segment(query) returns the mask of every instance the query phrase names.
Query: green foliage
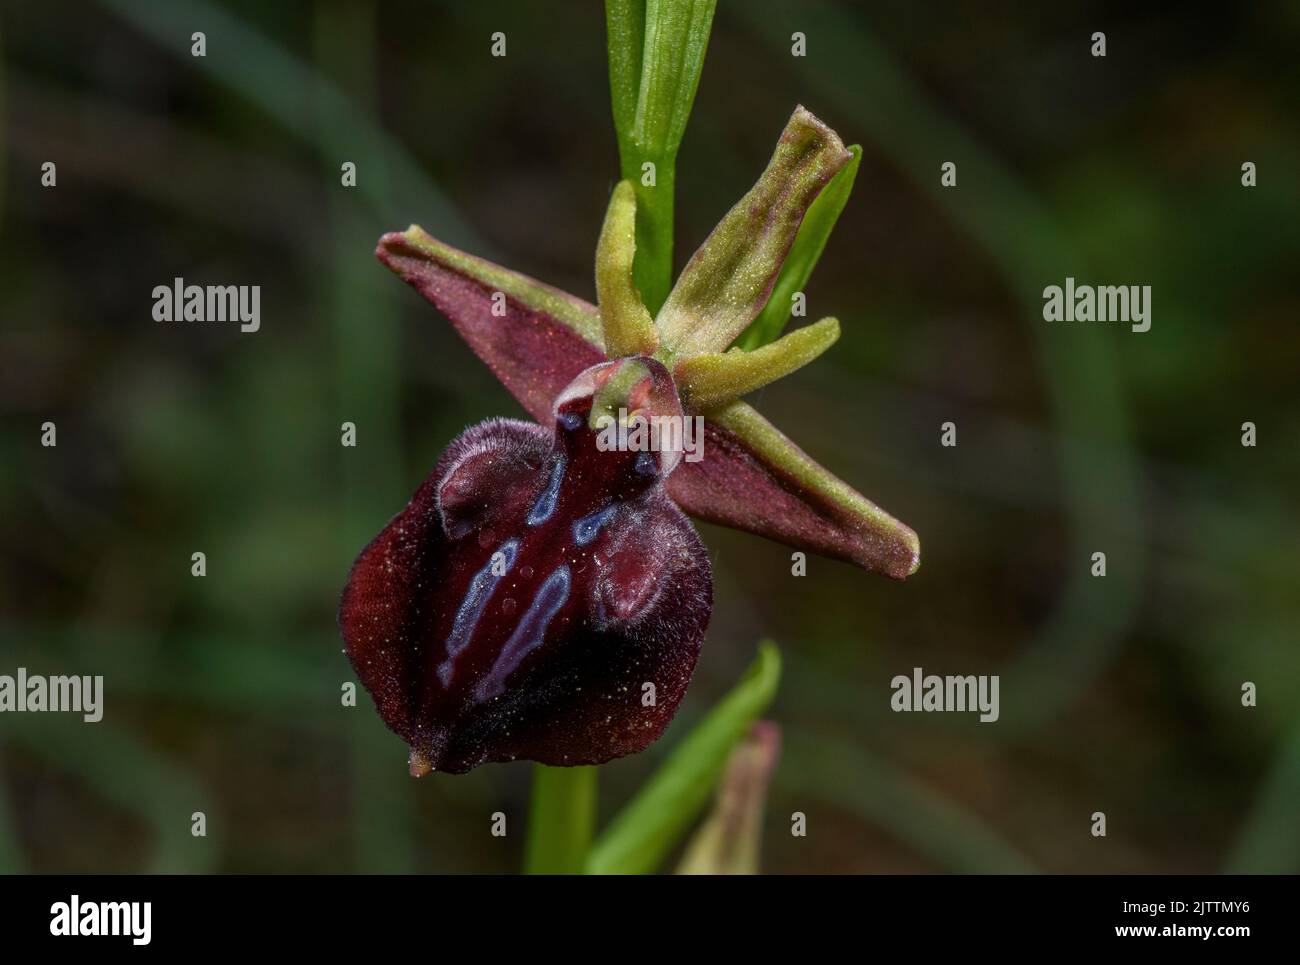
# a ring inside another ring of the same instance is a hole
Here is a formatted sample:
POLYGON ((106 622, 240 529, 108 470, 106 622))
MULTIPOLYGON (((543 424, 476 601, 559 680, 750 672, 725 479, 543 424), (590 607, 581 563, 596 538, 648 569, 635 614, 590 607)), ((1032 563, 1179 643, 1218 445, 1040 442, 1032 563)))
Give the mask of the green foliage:
POLYGON ((708 42, 716 0, 607 0, 606 7, 612 108, 620 153, 622 178, 633 182, 637 203, 635 281, 650 312, 656 314, 671 289, 673 269, 673 208, 676 155, 692 108, 708 42), (653 164, 653 185, 647 184, 645 164, 653 164))
POLYGON ((213 871, 222 833, 210 802, 196 808, 197 803, 214 801, 213 792, 186 770, 123 731, 101 722, 95 726, 93 740, 87 741, 84 727, 75 718, 36 722, 25 720, 6 735, 25 746, 27 750, 91 788, 101 799, 148 824, 153 842, 145 872, 160 874, 213 871), (190 816, 195 810, 204 810, 207 817, 205 836, 192 838, 190 816))
POLYGON ((670 753, 669 757, 599 838, 592 849, 587 868, 590 873, 649 873, 656 869, 707 804, 731 752, 774 698, 780 675, 779 649, 770 641, 761 642, 757 656, 735 687, 670 753))
POLYGON ((576 874, 582 872, 593 831, 596 815, 598 771, 596 767, 554 767, 536 764, 533 769, 533 784, 524 870, 530 874, 576 874))

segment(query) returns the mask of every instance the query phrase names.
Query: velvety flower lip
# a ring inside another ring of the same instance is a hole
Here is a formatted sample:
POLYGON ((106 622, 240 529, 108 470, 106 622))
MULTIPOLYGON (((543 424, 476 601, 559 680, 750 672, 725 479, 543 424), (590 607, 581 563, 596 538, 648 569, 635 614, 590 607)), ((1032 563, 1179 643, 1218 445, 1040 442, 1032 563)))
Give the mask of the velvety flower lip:
POLYGON ((915 533, 816 462, 740 397, 815 358, 838 338, 839 322, 826 318, 748 353, 729 345, 763 308, 807 210, 824 186, 852 158, 836 134, 801 106, 794 112, 763 175, 747 195, 736 204, 690 260, 657 317, 651 320, 631 280, 636 200, 625 181, 614 191, 597 254, 597 291, 601 307, 441 243, 416 226, 381 237, 376 256, 438 308, 531 416, 545 423, 554 397, 582 371, 604 360, 626 354, 654 356, 673 374, 686 412, 705 417, 704 459, 681 466, 668 481, 668 493, 683 510, 701 519, 745 530, 903 580, 920 568, 920 546, 915 533))
POLYGON ((674 415, 676 392, 666 368, 651 358, 632 358, 603 363, 583 372, 554 402, 552 429, 501 418, 474 426, 453 442, 410 502, 359 555, 344 591, 338 619, 349 658, 388 726, 410 745, 410 772, 417 777, 436 769, 459 774, 485 762, 527 759, 554 765, 596 764, 643 749, 660 736, 685 694, 712 611, 711 575, 707 552, 687 519, 666 494, 664 480, 677 463, 671 454, 600 450, 590 420, 597 403, 631 405, 642 414, 674 415))

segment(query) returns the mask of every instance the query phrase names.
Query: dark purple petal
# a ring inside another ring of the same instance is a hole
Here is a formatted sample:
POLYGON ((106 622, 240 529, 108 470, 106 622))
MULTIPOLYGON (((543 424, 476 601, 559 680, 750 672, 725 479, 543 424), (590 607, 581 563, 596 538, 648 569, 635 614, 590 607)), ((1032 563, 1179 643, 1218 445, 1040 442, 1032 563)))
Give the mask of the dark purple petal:
POLYGON ((915 533, 815 462, 755 410, 741 401, 710 413, 705 424, 704 460, 682 464, 668 481, 669 492, 678 505, 695 517, 762 535, 788 545, 846 561, 902 581, 919 567, 919 542, 915 533))
POLYGON ((592 304, 437 241, 415 226, 405 232, 384 234, 376 251, 377 257, 437 307, 496 376, 534 419, 546 425, 555 396, 585 368, 605 360, 598 312, 592 304))

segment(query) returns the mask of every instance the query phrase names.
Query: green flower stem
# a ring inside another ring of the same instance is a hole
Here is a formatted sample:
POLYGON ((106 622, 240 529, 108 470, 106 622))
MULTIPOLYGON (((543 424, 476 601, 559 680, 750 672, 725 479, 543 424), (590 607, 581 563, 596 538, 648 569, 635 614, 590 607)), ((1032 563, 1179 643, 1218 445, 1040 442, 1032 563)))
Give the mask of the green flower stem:
POLYGON ((656 154, 646 151, 632 151, 625 155, 622 165, 622 177, 632 181, 636 193, 639 215, 636 222, 636 239, 637 251, 634 262, 633 279, 651 313, 655 313, 667 299, 673 281, 673 234, 676 155, 656 154), (640 182, 644 162, 654 163, 656 173, 655 184, 648 186, 640 182))
POLYGON ((633 276, 647 309, 654 315, 666 299, 672 284, 673 206, 676 155, 693 104, 707 46, 716 0, 606 0, 606 12, 612 108, 619 145, 622 178, 631 182, 636 194, 636 252, 633 276))
POLYGON ((583 872, 594 828, 597 802, 597 767, 553 767, 535 764, 525 860, 525 871, 529 874, 578 874, 583 872))

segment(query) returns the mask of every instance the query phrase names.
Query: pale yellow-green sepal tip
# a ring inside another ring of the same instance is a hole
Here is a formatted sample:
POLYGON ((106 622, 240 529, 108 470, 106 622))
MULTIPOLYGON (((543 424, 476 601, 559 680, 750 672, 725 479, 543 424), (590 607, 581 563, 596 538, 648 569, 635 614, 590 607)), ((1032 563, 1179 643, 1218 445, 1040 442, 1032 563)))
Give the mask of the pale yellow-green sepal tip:
POLYGON ((635 248, 636 200, 631 182, 624 180, 616 186, 611 197, 596 253, 596 288, 607 357, 612 359, 632 355, 651 355, 658 346, 658 336, 653 321, 633 282, 632 271, 635 248))

